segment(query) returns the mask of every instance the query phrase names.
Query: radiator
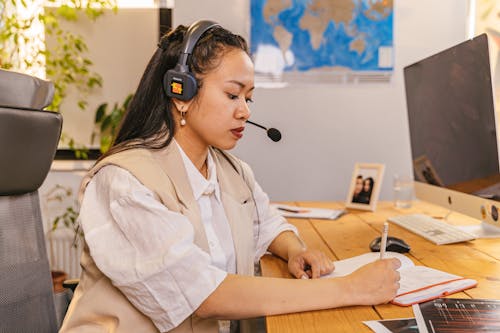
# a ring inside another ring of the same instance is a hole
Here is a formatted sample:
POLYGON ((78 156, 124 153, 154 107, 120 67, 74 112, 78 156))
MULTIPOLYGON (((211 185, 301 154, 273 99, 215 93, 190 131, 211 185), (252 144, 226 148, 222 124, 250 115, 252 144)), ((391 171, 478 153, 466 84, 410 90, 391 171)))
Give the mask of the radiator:
POLYGON ((76 248, 74 245, 74 233, 67 228, 59 228, 55 230, 51 231, 46 234, 47 248, 51 270, 60 270, 65 272, 68 274, 68 278, 79 278, 81 273, 80 260, 82 249, 82 241, 78 242, 76 248))

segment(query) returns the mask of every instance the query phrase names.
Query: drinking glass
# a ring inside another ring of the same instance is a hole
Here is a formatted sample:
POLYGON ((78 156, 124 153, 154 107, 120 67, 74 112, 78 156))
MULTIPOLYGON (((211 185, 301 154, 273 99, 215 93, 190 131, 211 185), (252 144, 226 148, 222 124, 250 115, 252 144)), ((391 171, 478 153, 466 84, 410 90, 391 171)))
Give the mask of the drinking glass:
POLYGON ((394 177, 393 182, 394 200, 394 204, 396 208, 409 208, 412 206, 412 202, 414 195, 414 188, 413 177, 406 175, 400 175, 396 174, 394 177))

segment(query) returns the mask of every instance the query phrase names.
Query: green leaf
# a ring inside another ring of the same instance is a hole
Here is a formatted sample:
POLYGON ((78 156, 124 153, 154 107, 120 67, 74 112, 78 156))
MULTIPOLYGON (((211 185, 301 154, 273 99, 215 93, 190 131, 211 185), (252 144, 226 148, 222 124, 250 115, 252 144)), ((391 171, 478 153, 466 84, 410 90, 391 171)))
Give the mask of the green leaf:
POLYGON ((57 8, 56 13, 57 16, 60 16, 68 21, 77 21, 78 16, 77 15, 77 10, 74 8, 72 8, 67 5, 63 4, 57 8))
POLYGON ((88 80, 87 85, 90 88, 92 88, 96 86, 102 87, 102 80, 99 78, 93 78, 93 77, 88 80))
POLYGON ((77 102, 79 108, 83 110, 85 110, 85 109, 88 104, 86 101, 80 100, 79 102, 78 100, 78 104, 77 102))
POLYGON ((101 136, 100 145, 100 150, 103 154, 108 151, 111 145, 112 141, 111 137, 107 135, 103 135, 105 136, 101 136))
POLYGON ((84 51, 83 50, 81 43, 75 43, 75 45, 76 49, 80 52, 84 51))
POLYGON ((100 131, 101 129, 101 133, 103 132, 110 126, 111 122, 111 118, 110 116, 106 116, 103 120, 101 124, 100 131))
POLYGON ((111 122, 111 134, 114 135, 115 130, 118 126, 122 118, 122 114, 121 109, 116 109, 115 111, 110 114, 111 122))
POLYGON ((102 103, 98 108, 96 111, 94 123, 100 123, 104 115, 105 115, 108 104, 106 103, 102 103))
POLYGON ((132 99, 134 95, 135 94, 129 94, 126 98, 123 104, 124 109, 127 109, 129 104, 132 99))
POLYGON ((61 218, 61 216, 56 217, 53 221, 52 226, 52 230, 56 230, 59 222, 61 218))

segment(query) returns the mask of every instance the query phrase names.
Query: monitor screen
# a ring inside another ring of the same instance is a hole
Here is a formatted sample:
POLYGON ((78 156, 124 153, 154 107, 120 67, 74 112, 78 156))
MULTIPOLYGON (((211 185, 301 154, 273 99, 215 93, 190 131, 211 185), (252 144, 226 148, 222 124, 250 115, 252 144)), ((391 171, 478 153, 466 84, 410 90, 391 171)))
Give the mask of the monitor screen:
POLYGON ((464 42, 404 68, 404 73, 412 155, 415 180, 469 194, 500 201, 500 180, 498 150, 495 121, 495 116, 487 38, 485 34, 464 42))
POLYGON ((484 34, 445 50, 404 68, 404 74, 411 145, 415 183, 415 191, 418 198, 447 208, 449 212, 456 211, 483 221, 480 225, 475 226, 469 231, 480 237, 500 237, 500 188, 499 157, 496 130, 496 123, 487 36, 484 34))

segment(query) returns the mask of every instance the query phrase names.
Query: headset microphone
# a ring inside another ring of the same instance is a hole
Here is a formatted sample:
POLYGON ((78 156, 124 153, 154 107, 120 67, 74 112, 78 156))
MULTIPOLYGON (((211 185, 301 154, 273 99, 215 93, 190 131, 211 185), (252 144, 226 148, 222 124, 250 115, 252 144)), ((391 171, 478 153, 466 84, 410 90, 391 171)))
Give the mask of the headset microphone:
POLYGON ((277 142, 281 140, 281 135, 280 131, 275 128, 269 128, 269 129, 261 125, 251 121, 247 120, 246 122, 253 125, 263 129, 267 131, 267 135, 272 141, 277 142))

